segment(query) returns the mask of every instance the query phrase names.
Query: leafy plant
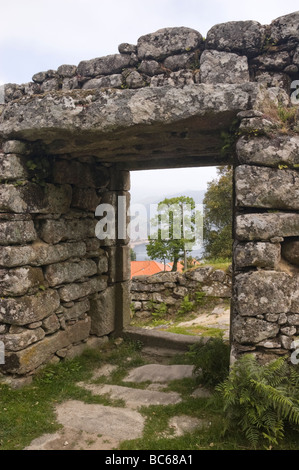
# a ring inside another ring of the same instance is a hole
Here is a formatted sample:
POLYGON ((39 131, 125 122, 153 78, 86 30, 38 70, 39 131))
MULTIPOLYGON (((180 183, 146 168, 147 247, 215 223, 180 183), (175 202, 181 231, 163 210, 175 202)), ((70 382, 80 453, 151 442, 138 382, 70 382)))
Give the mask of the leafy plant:
POLYGON ((287 423, 299 426, 299 410, 298 391, 299 375, 296 370, 287 364, 285 356, 264 365, 259 364, 255 356, 248 354, 242 357, 232 366, 229 376, 220 384, 216 388, 222 397, 224 404, 224 411, 226 415, 227 425, 226 430, 237 426, 255 448, 262 441, 266 441, 268 445, 278 444, 278 441, 284 438, 285 427, 287 423))
POLYGON ((187 294, 182 301, 179 309, 177 313, 178 313, 179 316, 184 315, 192 311, 194 307, 194 303, 193 302, 189 300, 189 296, 187 294))
POLYGON ((168 309, 166 304, 164 302, 160 303, 159 304, 152 300, 149 300, 147 304, 153 316, 156 317, 160 318, 167 314, 168 309))
POLYGON ((206 386, 215 386, 224 380, 227 376, 229 372, 230 349, 228 344, 223 341, 222 337, 217 337, 209 339, 206 343, 202 341, 193 345, 187 355, 195 366, 194 370, 197 375, 199 381, 206 386))
POLYGON ((201 291, 197 291, 199 292, 195 292, 195 301, 197 305, 202 305, 204 304, 205 296, 206 298, 206 293, 201 291))

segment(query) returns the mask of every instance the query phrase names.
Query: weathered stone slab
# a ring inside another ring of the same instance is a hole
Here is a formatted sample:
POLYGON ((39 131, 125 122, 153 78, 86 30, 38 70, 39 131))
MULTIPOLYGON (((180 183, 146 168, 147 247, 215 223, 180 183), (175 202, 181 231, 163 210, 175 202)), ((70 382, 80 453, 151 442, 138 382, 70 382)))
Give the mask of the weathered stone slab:
POLYGON ((5 212, 26 213, 64 213, 68 211, 71 203, 72 193, 71 185, 64 185, 56 186, 52 184, 45 183, 45 187, 34 183, 27 183, 18 187, 11 184, 0 185, 0 210, 5 212))
POLYGON ((193 378, 194 366, 190 365, 169 365, 149 364, 132 369, 123 381, 128 382, 135 382, 139 383, 149 381, 156 383, 162 383, 169 382, 173 380, 180 380, 186 378, 193 378))
POLYGON ((90 329, 90 319, 87 317, 86 319, 78 322, 71 326, 67 327, 65 331, 60 331, 52 335, 46 336, 43 340, 31 345, 24 350, 13 353, 8 353, 6 356, 6 362, 1 368, 7 372, 14 373, 19 375, 23 375, 34 370, 41 365, 48 362, 57 351, 72 344, 80 342, 88 337, 90 329))
POLYGON ((98 292, 104 290, 107 286, 107 279, 104 277, 95 277, 85 282, 69 284, 59 289, 59 294, 62 301, 68 302, 79 299, 98 292))
POLYGON ((280 244, 276 244, 264 242, 258 242, 256 243, 250 242, 245 244, 238 244, 236 248, 235 247, 234 257, 237 269, 240 268, 251 267, 272 268, 276 268, 281 258, 281 249, 280 244))
POLYGON ((65 319, 67 320, 71 320, 76 319, 82 315, 84 313, 88 312, 90 308, 90 303, 89 299, 84 299, 84 300, 76 302, 73 306, 67 308, 63 306, 63 311, 65 319))
POLYGON ((235 293, 236 309, 241 316, 254 316, 275 313, 277 314, 291 312, 291 293, 293 289, 292 281, 292 277, 283 272, 269 271, 257 271, 244 274, 237 275, 235 281, 235 293))
POLYGON ((232 327, 234 340, 241 344, 246 344, 259 343, 264 340, 275 337, 279 331, 279 327, 277 324, 268 322, 260 319, 254 318, 246 318, 238 316, 233 322, 232 327))
POLYGON ((32 242, 36 240, 37 236, 34 225, 33 221, 29 220, 25 220, 23 221, 0 221, 0 245, 5 245, 24 244, 32 242))
POLYGON ((97 267, 96 263, 92 260, 85 260, 78 262, 65 262, 56 264, 52 264, 46 267, 45 272, 45 277, 48 282, 50 286, 56 286, 65 283, 71 283, 82 278, 92 276, 97 273, 97 267))
POLYGON ((14 325, 24 325, 39 321, 54 313, 58 308, 60 304, 59 297, 57 291, 48 289, 48 290, 40 292, 35 295, 26 296, 18 298, 0 298, 0 321, 14 325))
POLYGON ((53 174, 54 182, 58 184, 69 184, 74 185, 79 187, 96 188, 106 187, 108 185, 110 177, 109 176, 109 172, 107 168, 94 165, 88 165, 75 161, 62 160, 54 162, 53 170, 53 174))
POLYGON ((145 419, 141 414, 134 410, 129 410, 124 408, 90 404, 86 404, 79 401, 72 400, 64 403, 57 406, 56 410, 58 422, 68 428, 79 429, 90 433, 103 434, 108 437, 114 438, 119 440, 136 439, 142 437, 143 430, 145 419))
POLYGON ((43 320, 42 324, 43 330, 44 330, 46 334, 51 334, 59 330, 60 328, 60 323, 58 317, 54 314, 50 315, 50 316, 43 320))
POLYGON ((130 249, 130 248, 127 244, 126 246, 121 246, 111 247, 107 248, 108 254, 109 274, 109 278, 110 282, 119 282, 129 280, 131 277, 130 249))
POLYGON ((265 27, 255 21, 232 21, 229 22, 218 24, 212 27, 208 32, 206 40, 206 48, 229 52, 234 52, 251 56, 257 55, 261 50, 263 45, 265 34, 265 27))
POLYGON ((172 28, 167 28, 161 29, 153 33, 145 35, 139 38, 137 42, 137 47, 138 59, 149 59, 160 60, 174 54, 179 54, 188 51, 192 51, 196 49, 200 49, 203 45, 203 39, 201 34, 195 30, 184 27, 176 27, 172 28))
POLYGON ((88 218, 82 219, 69 219, 71 220, 62 219, 56 220, 52 219, 48 219, 40 222, 38 232, 40 238, 47 243, 54 244, 67 240, 83 240, 88 237, 95 237, 95 232, 96 220, 88 218))
POLYGON ((28 178, 28 172, 23 157, 19 156, 15 154, 4 154, 0 153, 0 170, 1 180, 20 180, 28 178))
POLYGON ((155 123, 172 123, 189 118, 206 116, 212 112, 217 113, 237 112, 248 109, 249 97, 253 100, 259 87, 253 83, 249 84, 245 83, 240 85, 223 84, 211 85, 204 84, 192 85, 174 90, 173 86, 157 87, 147 87, 136 90, 90 90, 90 96, 82 97, 82 90, 73 90, 59 94, 54 92, 35 96, 28 101, 11 102, 5 108, 0 118, 0 130, 3 136, 7 137, 11 134, 25 135, 28 140, 45 139, 49 142, 57 140, 58 136, 62 139, 60 151, 66 150, 63 142, 68 139, 68 148, 77 151, 73 141, 78 129, 83 133, 90 130, 93 136, 102 133, 114 132, 117 127, 126 129, 138 124, 143 125, 155 123), (23 121, 19 120, 20 113, 23 113, 23 121))
POLYGON ((297 43, 299 39, 299 26, 298 28, 299 20, 299 11, 292 13, 278 18, 271 23, 271 28, 270 39, 273 43, 278 44, 289 42, 297 43))
POLYGON ((32 290, 35 290, 40 287, 44 286, 44 278, 43 274, 42 269, 38 268, 28 267, 21 267, 21 268, 6 270, 8 269, 0 269, 0 296, 21 296, 26 294, 32 290))
POLYGON ((121 73, 123 69, 133 65, 137 62, 129 54, 113 54, 110 55, 85 61, 81 61, 78 66, 77 73, 83 77, 89 77, 93 78, 102 75, 108 75, 117 74, 121 73))
POLYGON ((105 87, 110 88, 122 88, 123 82, 122 74, 111 74, 113 75, 108 75, 100 78, 96 78, 89 80, 85 82, 82 88, 83 90, 90 89, 101 88, 105 87))
POLYGON ((177 392, 163 392, 125 387, 121 386, 113 385, 82 384, 86 390, 90 390, 93 395, 104 395, 108 394, 112 399, 119 399, 124 400, 127 406, 133 409, 139 408, 140 406, 163 405, 177 404, 183 400, 177 392))
POLYGON ((299 172, 291 170, 266 168, 246 165, 241 165, 236 168, 235 172, 236 204, 243 207, 249 207, 299 210, 299 172))
POLYGON ((229 83, 242 83, 249 82, 249 74, 248 61, 246 56, 240 56, 233 53, 213 51, 206 50, 201 54, 200 62, 201 82, 206 84, 229 83))
POLYGON ((285 165, 292 167, 295 165, 299 165, 299 136, 276 136, 275 138, 261 137, 248 139, 247 137, 243 136, 238 141, 236 147, 239 162, 243 164, 249 164, 273 167, 277 167, 280 165, 285 165))
POLYGON ((291 237, 298 236, 299 232, 299 213, 286 213, 282 212, 280 213, 262 213, 238 215, 236 218, 236 235, 239 240, 269 240, 276 237, 291 237))
POLYGON ((95 298, 90 300, 90 307, 89 314, 91 318, 91 334, 94 334, 98 336, 103 336, 111 333, 115 328, 116 303, 115 300, 116 291, 114 285, 106 289, 95 298))
POLYGON ((31 245, 17 247, 15 246, 0 247, 0 266, 9 267, 14 267, 27 265, 38 266, 46 265, 60 262, 72 257, 81 257, 85 255, 86 251, 86 246, 83 242, 65 243, 60 243, 62 244, 52 246, 45 243, 37 242, 31 245))
POLYGON ((71 206, 75 208, 78 208, 83 210, 95 212, 95 211, 101 200, 101 197, 97 195, 96 189, 92 188, 83 188, 74 186, 73 190, 73 194, 71 206))
POLYGON ((32 330, 28 329, 20 328, 20 330, 14 334, 8 334, 0 336, 0 340, 4 342, 5 350, 10 351, 18 351, 26 348, 31 344, 41 340, 44 338, 45 334, 44 330, 41 328, 37 328, 32 330))
POLYGON ((2 149, 4 153, 9 154, 16 154, 27 155, 30 151, 30 144, 21 141, 15 140, 11 140, 4 142, 2 145, 2 149))

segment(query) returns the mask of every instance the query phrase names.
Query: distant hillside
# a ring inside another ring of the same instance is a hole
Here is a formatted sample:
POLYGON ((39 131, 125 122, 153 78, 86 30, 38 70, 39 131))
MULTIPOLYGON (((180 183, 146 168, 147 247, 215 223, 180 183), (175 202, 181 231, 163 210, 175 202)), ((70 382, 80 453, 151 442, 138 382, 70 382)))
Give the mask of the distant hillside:
POLYGON ((157 204, 166 198, 171 198, 183 196, 191 197, 193 198, 195 203, 198 204, 202 204, 203 202, 204 196, 206 191, 204 190, 184 190, 186 191, 181 191, 177 193, 169 194, 161 194, 161 196, 157 196, 157 195, 151 197, 147 197, 142 199, 138 199, 134 197, 134 191, 131 195, 132 199, 131 202, 134 203, 143 204, 147 206, 151 204, 157 204))

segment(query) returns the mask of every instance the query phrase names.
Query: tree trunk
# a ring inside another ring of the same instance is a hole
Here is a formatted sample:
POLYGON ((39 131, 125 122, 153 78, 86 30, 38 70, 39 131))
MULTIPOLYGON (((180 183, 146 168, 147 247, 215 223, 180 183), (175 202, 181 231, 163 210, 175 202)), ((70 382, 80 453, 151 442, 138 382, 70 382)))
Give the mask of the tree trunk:
POLYGON ((179 258, 175 257, 173 263, 172 271, 177 271, 177 267, 178 259, 179 258))

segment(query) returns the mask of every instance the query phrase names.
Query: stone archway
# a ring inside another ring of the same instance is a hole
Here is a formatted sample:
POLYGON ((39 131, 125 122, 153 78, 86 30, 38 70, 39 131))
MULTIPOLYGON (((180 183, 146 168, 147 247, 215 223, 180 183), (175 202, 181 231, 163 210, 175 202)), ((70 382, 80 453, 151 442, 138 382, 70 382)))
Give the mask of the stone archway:
POLYGON ((234 272, 234 293, 232 327, 232 350, 234 357, 245 351, 287 353, 296 337, 299 314, 298 264, 298 137, 293 127, 283 128, 277 112, 278 108, 290 109, 291 87, 298 77, 298 12, 279 19, 266 27, 252 21, 227 23, 211 29, 205 42, 199 32, 186 28, 168 28, 140 38, 136 46, 121 44, 119 54, 81 62, 78 67, 63 65, 56 70, 38 73, 28 85, 5 85, 5 104, 1 105, 0 130, 2 142, 1 160, 2 180, 0 187, 0 251, 1 279, 0 334, 5 346, 6 359, 1 371, 20 375, 31 373, 44 363, 80 352, 86 343, 101 342, 112 332, 121 332, 129 319, 129 251, 127 238, 99 242, 96 237, 94 211, 100 202, 113 204, 117 214, 117 196, 123 196, 129 204, 129 170, 231 164, 235 165, 234 272), (232 147, 222 139, 225 132, 232 147))

